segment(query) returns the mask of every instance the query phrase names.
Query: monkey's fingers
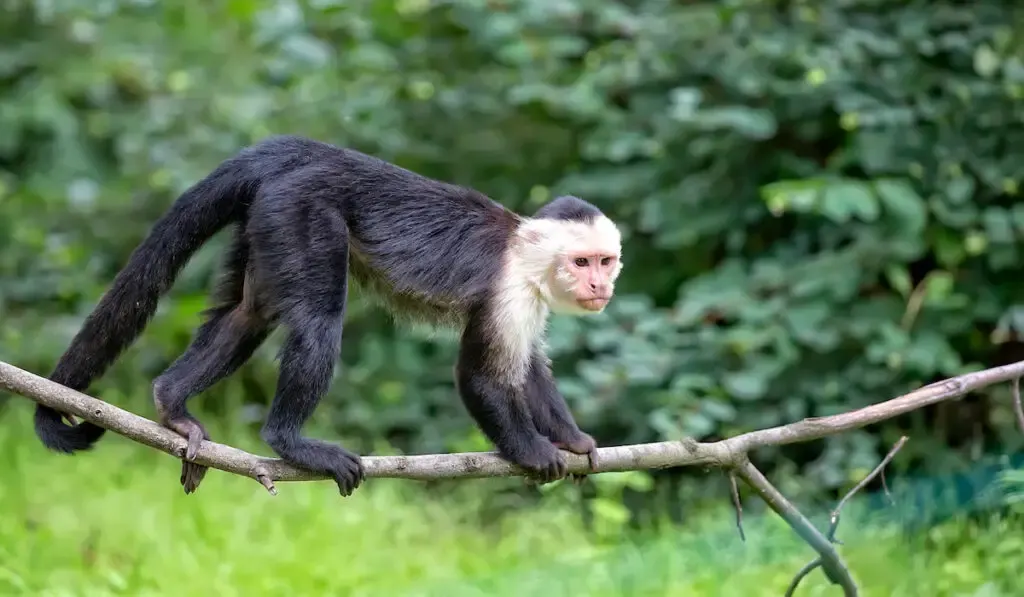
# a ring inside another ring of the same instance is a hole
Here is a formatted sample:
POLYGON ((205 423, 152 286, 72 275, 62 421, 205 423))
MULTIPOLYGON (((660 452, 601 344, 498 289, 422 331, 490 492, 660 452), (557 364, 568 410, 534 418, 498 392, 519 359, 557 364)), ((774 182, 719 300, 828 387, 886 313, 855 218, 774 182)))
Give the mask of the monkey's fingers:
POLYGON ((568 467, 563 458, 559 457, 554 459, 545 467, 540 470, 536 475, 539 484, 547 484, 565 478, 568 474, 568 467))
POLYGON ((598 465, 598 457, 597 446, 591 439, 588 446, 582 449, 578 444, 563 442, 552 442, 556 447, 580 455, 587 455, 589 466, 591 472, 596 472, 598 465))
POLYGON ((567 466, 563 461, 554 461, 541 468, 535 469, 525 469, 523 477, 524 481, 527 485, 544 485, 564 478, 568 475, 567 466))
POLYGON ((362 483, 365 477, 365 471, 361 459, 356 455, 342 450, 340 461, 334 469, 329 471, 338 486, 339 492, 343 497, 350 497, 354 492, 362 483))
MULTIPOLYGON (((591 472, 596 472, 598 465, 598 456, 597 449, 596 447, 586 454, 588 458, 589 466, 591 472)), ((586 481, 589 475, 584 473, 575 473, 569 476, 574 484, 579 485, 586 481)))

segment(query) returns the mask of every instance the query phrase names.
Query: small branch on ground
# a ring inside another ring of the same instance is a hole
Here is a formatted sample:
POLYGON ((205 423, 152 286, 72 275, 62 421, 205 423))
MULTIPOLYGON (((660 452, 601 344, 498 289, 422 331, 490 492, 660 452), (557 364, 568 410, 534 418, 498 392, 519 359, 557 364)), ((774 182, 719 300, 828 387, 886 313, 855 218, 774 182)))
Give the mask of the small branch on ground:
MULTIPOLYGON (((820 565, 832 582, 841 586, 847 596, 858 594, 852 577, 832 546, 834 528, 825 537, 747 460, 748 453, 759 448, 811 441, 884 421, 998 383, 1013 381, 1014 408, 1019 422, 1024 430, 1024 409, 1021 404, 1018 379, 1024 375, 1024 360, 936 382, 896 398, 844 413, 807 419, 786 425, 750 432, 716 442, 700 443, 692 439, 600 448, 597 470, 590 469, 588 457, 564 452, 569 473, 585 474, 691 466, 714 466, 729 470, 738 528, 744 539, 738 490, 733 474, 742 478, 819 553, 819 559, 805 567, 795 582, 820 565)), ((187 440, 159 424, 6 363, 0 362, 0 388, 26 397, 64 413, 93 423, 137 442, 182 459, 187 440)), ((524 472, 491 452, 402 456, 367 456, 362 459, 367 477, 427 480, 515 476, 524 472)), ((255 479, 272 494, 276 493, 275 482, 327 479, 290 465, 279 459, 262 457, 216 442, 202 441, 195 463, 255 479)), ((906 439, 902 439, 870 477, 853 489, 854 493, 876 474, 884 475, 884 467, 906 439)), ((838 524, 838 513, 846 497, 835 511, 833 527, 838 524)))

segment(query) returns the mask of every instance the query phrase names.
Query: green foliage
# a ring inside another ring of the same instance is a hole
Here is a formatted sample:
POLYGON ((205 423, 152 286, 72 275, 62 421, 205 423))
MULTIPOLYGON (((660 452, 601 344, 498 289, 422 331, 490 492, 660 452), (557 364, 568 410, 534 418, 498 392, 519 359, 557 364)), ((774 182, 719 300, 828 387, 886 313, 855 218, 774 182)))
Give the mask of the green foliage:
MULTIPOLYGON (((725 435, 861 407, 930 381, 1013 358, 1022 326, 1020 244, 1024 222, 1019 186, 1024 173, 1024 56, 1020 13, 1008 3, 983 3, 967 11, 954 2, 687 2, 408 0, 174 2, 11 2, 0 21, 0 357, 44 374, 149 225, 176 195, 242 146, 274 133, 298 133, 367 151, 423 173, 476 187, 512 207, 529 211, 557 193, 575 193, 595 202, 622 225, 626 241, 620 296, 605 315, 583 321, 558 318, 551 325, 551 344, 563 387, 581 423, 605 444, 725 435)), ((415 452, 488 448, 452 394, 453 339, 397 329, 354 296, 337 381, 321 413, 352 446, 364 452, 392 447, 415 452)), ((901 428, 915 433, 896 464, 963 469, 983 449, 1019 448, 1008 410, 985 399, 907 417, 897 423, 833 438, 803 452, 764 451, 779 473, 804 472, 807 490, 835 489, 876 462, 901 428)), ((141 340, 93 391, 149 416, 148 381, 184 349, 215 271, 216 246, 195 258, 141 340)), ((276 380, 273 342, 236 376, 198 401, 227 425, 257 425, 276 380)))

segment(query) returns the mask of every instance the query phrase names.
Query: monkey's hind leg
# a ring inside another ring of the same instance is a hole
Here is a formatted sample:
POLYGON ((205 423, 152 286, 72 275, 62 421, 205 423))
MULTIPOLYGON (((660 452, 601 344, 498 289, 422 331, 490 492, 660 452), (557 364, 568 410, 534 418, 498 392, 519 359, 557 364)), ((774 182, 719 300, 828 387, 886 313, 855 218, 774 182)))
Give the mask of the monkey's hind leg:
POLYGON ((203 439, 210 440, 209 435, 199 421, 188 412, 185 405, 188 399, 204 391, 221 379, 231 374, 247 360, 269 334, 271 325, 257 316, 255 294, 250 287, 252 279, 248 274, 250 246, 243 224, 236 224, 233 239, 222 265, 222 276, 211 294, 212 308, 206 312, 207 321, 198 329, 190 346, 153 384, 153 396, 161 423, 189 440, 188 446, 182 462, 181 483, 186 493, 194 493, 208 468, 192 462, 203 439))
POLYGON ((260 435, 279 457, 297 467, 333 478, 342 496, 350 495, 364 479, 364 469, 359 456, 333 443, 302 437, 302 429, 329 388, 341 350, 347 296, 349 251, 347 226, 336 206, 335 190, 285 178, 265 187, 250 210, 250 227, 253 261, 264 283, 261 295, 287 331, 280 353, 279 375, 275 393, 260 435))
POLYGON ((277 389, 261 435, 265 442, 284 460, 304 469, 329 475, 336 483, 342 496, 350 496, 364 479, 364 470, 359 456, 337 445, 300 436, 300 431, 314 412, 323 395, 327 392, 340 351, 342 328, 341 314, 335 313, 311 315, 293 323, 282 348, 280 372, 277 389))
POLYGON ((209 320, 201 326, 189 349, 153 382, 153 396, 161 423, 189 440, 182 464, 181 483, 186 493, 194 493, 207 471, 207 467, 192 462, 196 455, 201 441, 211 439, 204 426, 187 410, 186 402, 237 370, 253 353, 269 334, 267 323, 246 311, 242 304, 232 308, 219 308, 212 310, 209 320))

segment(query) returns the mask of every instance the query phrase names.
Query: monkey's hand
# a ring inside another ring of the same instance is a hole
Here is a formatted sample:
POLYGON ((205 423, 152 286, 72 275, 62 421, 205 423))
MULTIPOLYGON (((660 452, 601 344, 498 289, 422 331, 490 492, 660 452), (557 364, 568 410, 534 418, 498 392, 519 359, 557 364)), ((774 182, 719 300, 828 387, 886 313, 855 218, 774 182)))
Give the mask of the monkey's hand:
POLYGON ((568 472, 568 468, 563 457, 558 448, 545 438, 538 437, 528 445, 517 446, 515 451, 507 454, 506 458, 526 471, 528 478, 540 484, 552 482, 564 478, 568 472))
MULTIPOLYGON (((554 441, 552 444, 558 448, 577 454, 588 456, 589 467, 592 472, 597 470, 598 462, 597 443, 589 434, 577 430, 577 435, 572 440, 566 441, 554 441)), ((587 478, 586 474, 573 473, 571 476, 574 482, 581 482, 587 478)))

